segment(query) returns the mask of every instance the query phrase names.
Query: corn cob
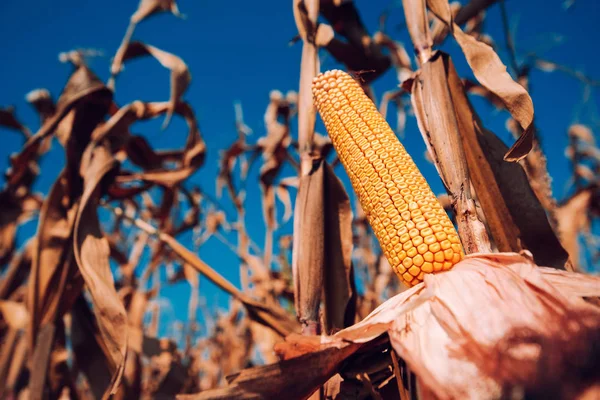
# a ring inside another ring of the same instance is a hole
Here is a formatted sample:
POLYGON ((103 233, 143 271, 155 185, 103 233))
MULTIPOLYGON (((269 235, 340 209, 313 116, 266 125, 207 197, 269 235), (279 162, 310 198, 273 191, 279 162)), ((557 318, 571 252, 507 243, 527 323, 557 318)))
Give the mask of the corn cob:
POLYGON ((463 251, 458 235, 451 221, 412 159, 395 135, 393 131, 357 82, 348 74, 339 70, 332 70, 315 77, 312 87, 314 100, 334 146, 384 253, 398 277, 407 285, 413 286, 422 281, 425 274, 448 270, 463 258, 463 251))

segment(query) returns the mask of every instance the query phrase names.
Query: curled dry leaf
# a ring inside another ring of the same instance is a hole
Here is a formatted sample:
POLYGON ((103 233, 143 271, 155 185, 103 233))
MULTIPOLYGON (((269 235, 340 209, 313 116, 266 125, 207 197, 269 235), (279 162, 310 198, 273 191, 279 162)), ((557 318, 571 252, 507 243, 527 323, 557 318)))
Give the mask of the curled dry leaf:
POLYGON ((120 382, 124 367, 127 348, 127 318, 125 310, 116 292, 109 262, 110 246, 100 227, 97 212, 98 202, 104 187, 118 165, 106 145, 92 142, 86 151, 82 163, 82 174, 84 178, 84 189, 75 222, 74 231, 74 254, 80 271, 91 294, 99 329, 108 351, 113 372, 112 381, 106 392, 114 393, 120 382))
POLYGON ((436 61, 444 64, 442 70, 450 92, 451 104, 454 110, 469 171, 469 177, 477 196, 477 200, 483 211, 490 234, 497 248, 501 251, 519 251, 524 247, 532 252, 537 263, 563 269, 568 255, 561 246, 549 222, 548 217, 531 187, 525 172, 520 164, 504 162, 503 157, 507 150, 506 146, 496 135, 485 128, 466 96, 464 87, 455 69, 450 56, 440 52, 436 61))
POLYGON ((191 75, 187 66, 183 60, 175 55, 146 44, 139 42, 130 42, 125 48, 120 48, 116 55, 112 65, 113 74, 118 73, 121 69, 124 62, 131 59, 149 55, 153 57, 164 67, 171 71, 171 84, 169 106, 163 126, 164 129, 168 124, 177 106, 190 83, 191 79, 191 75))
POLYGON ((56 107, 50 93, 47 89, 36 89, 31 91, 26 95, 26 99, 35 109, 39 115, 42 124, 51 117, 53 116, 56 111, 56 107))
MULTIPOLYGON (((217 177, 216 186, 217 195, 220 199, 222 195, 223 186, 227 187, 230 196, 238 210, 242 205, 235 187, 233 175, 233 170, 237 161, 240 160, 240 163, 246 162, 242 158, 247 148, 245 137, 245 135, 240 134, 238 138, 230 147, 223 151, 221 153, 219 164, 219 173, 217 177)), ((240 165, 240 169, 244 166, 240 165)))
POLYGON ((175 0, 141 0, 135 13, 131 17, 131 23, 136 24, 149 17, 157 13, 167 11, 171 13, 176 16, 181 16, 177 4, 175 0))
POLYGON ((15 130, 21 132, 26 139, 30 137, 31 133, 27 127, 18 121, 15 115, 15 111, 14 107, 8 107, 4 108, 0 108, 0 127, 3 127, 15 130))
MULTIPOLYGON (((204 162, 206 149, 206 145, 200 133, 193 109, 186 103, 178 103, 174 111, 186 120, 189 130, 185 146, 182 150, 168 150, 155 152, 142 137, 134 137, 127 142, 126 147, 127 154, 139 165, 147 168, 153 165, 153 168, 140 172, 122 171, 115 180, 119 183, 125 183, 137 180, 173 188, 194 173, 204 162), (167 169, 161 165, 166 161, 175 162, 176 167, 167 169)), ((170 103, 140 103, 126 113, 118 114, 127 121, 132 122, 130 117, 124 118, 130 112, 134 112, 136 120, 150 118, 169 111, 170 103), (140 117, 138 112, 143 112, 140 117), (147 108, 147 111, 142 111, 147 108)), ((113 125, 118 127, 118 120, 113 125)), ((121 133, 117 129, 114 133, 121 133)), ((117 119, 117 114, 112 117, 117 119)), ((111 124, 110 119, 107 125, 111 124)))
MULTIPOLYGON (((466 24, 465 30, 468 34, 470 30, 469 22, 473 19, 477 20, 481 14, 485 13, 486 9, 496 3, 499 0, 471 0, 465 4, 461 4, 457 1, 450 3, 450 9, 452 13, 454 22, 458 25, 466 24)), ((439 20, 435 20, 432 29, 432 34, 435 46, 442 43, 448 34, 448 29, 446 25, 439 20)), ((478 39, 482 40, 481 37, 478 39)))
MULTIPOLYGON (((47 119, 36 133, 27 141, 19 154, 11 160, 11 169, 7 175, 7 185, 16 185, 29 170, 28 165, 37 158, 38 154, 45 139, 56 131, 63 119, 75 108, 88 109, 87 118, 83 118, 83 113, 77 120, 84 130, 92 129, 104 115, 112 97, 111 91, 85 66, 81 66, 72 73, 56 105, 56 111, 53 116, 47 119)), ((70 133, 74 119, 63 125, 70 133)), ((70 163, 77 164, 79 160, 79 155, 73 159, 68 159, 70 163)), ((83 132, 78 133, 83 136, 83 132)))
POLYGON ((427 0, 427 5, 434 14, 447 25, 460 46, 474 74, 479 82, 502 100, 508 110, 523 129, 523 133, 504 156, 505 161, 518 161, 526 156, 533 146, 533 136, 532 125, 534 114, 533 103, 525 88, 513 80, 507 71, 505 66, 495 52, 490 46, 463 32, 459 26, 453 21, 447 0, 427 0))

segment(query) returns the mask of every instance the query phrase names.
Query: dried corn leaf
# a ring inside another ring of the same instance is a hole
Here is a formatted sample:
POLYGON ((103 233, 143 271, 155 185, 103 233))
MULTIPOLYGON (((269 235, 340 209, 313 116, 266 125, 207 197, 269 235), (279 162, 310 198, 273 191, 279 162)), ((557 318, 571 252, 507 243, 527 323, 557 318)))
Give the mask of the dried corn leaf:
POLYGON ((102 186, 114 171, 118 164, 106 146, 99 144, 91 143, 87 150, 82 163, 82 173, 84 177, 84 188, 79 209, 77 213, 74 230, 74 255, 81 273, 91 294, 95 313, 101 334, 109 353, 113 376, 107 392, 114 393, 120 382, 125 362, 125 356, 127 348, 127 326, 126 313, 114 287, 114 281, 109 263, 110 249, 108 241, 101 230, 96 209, 103 190, 102 186))
POLYGON ((229 379, 229 385, 224 388, 210 390, 192 395, 180 395, 176 397, 181 400, 214 399, 225 399, 238 398, 242 399, 259 398, 279 398, 283 393, 291 394, 298 399, 306 399, 332 376, 333 376, 343 361, 359 349, 360 345, 343 343, 339 343, 324 349, 295 358, 264 366, 245 369, 229 379))
POLYGON ((213 269, 184 247, 170 236, 163 233, 158 237, 167 244, 185 261, 196 270, 204 275, 214 283, 233 296, 242 302, 246 308, 251 318, 271 328, 281 335, 284 336, 297 330, 297 325, 282 308, 259 303, 253 300, 241 292, 213 269))
MULTIPOLYGON (((117 176, 116 181, 122 183, 139 180, 168 187, 174 187, 194 173, 204 162, 206 149, 206 145, 201 136, 193 110, 187 103, 178 103, 174 111, 184 118, 189 128, 186 144, 182 150, 177 150, 154 152, 144 140, 134 139, 136 144, 129 148, 134 159, 141 165, 147 166, 158 160, 169 161, 175 161, 177 166, 172 169, 160 167, 141 172, 129 172, 123 171, 117 176), (136 152, 141 147, 144 151, 136 152)), ((154 116, 160 113, 167 112, 170 106, 165 103, 148 103, 149 113, 145 114, 145 118, 154 116)))
MULTIPOLYGON (((10 363, 2 364, 7 366, 6 375, 2 370, 3 387, 2 389, 6 392, 13 391, 19 379, 24 372, 28 348, 26 336, 20 336, 14 344, 12 352, 5 352, 3 347, 2 357, 7 356, 6 360, 10 360, 10 363)), ((9 344, 10 337, 8 337, 5 343, 9 344)), ((3 395, 1 388, 0 390, 0 395, 3 395)))
POLYGON ((321 159, 315 161, 309 175, 301 177, 296 203, 296 212, 294 224, 294 237, 300 240, 294 240, 293 263, 295 302, 298 317, 305 325, 308 332, 314 333, 319 320, 319 310, 322 299, 325 306, 324 313, 326 324, 325 329, 329 331, 342 328, 353 322, 354 306, 350 301, 353 291, 353 278, 351 270, 352 236, 351 226, 352 214, 348 197, 341 183, 327 162, 321 159))
POLYGON ((24 329, 27 325, 29 321, 29 317, 27 309, 24 304, 19 302, 7 300, 0 300, 0 313, 2 316, 4 321, 10 329, 19 330, 24 329))
MULTIPOLYGON (((600 278, 537 267, 530 259, 515 253, 469 255, 449 272, 427 276, 424 282, 388 300, 362 321, 324 340, 342 340, 363 343, 371 340, 388 330, 394 348, 418 377, 423 390, 435 398, 494 398, 505 390, 521 386, 533 391, 545 384, 560 382, 561 376, 545 376, 536 374, 553 365, 552 356, 564 361, 574 354, 570 351, 589 350, 570 346, 545 346, 584 338, 599 329, 600 309, 584 301, 581 296, 597 296, 600 292, 600 278)), ((570 377, 577 376, 575 371, 570 377)))
POLYGON ((564 268, 567 257, 550 225, 546 214, 538 199, 532 190, 526 175, 521 166, 515 163, 507 163, 502 160, 508 147, 493 133, 485 129, 465 94, 465 90, 449 56, 441 52, 437 61, 444 64, 441 74, 445 76, 450 93, 466 158, 469 168, 470 179, 476 192, 478 201, 486 218, 486 222, 495 243, 500 251, 520 251, 523 246, 532 252, 537 263, 558 268, 564 268))
POLYGON ((11 129, 16 130, 22 133, 26 140, 31 136, 31 133, 27 127, 18 121, 15 115, 15 111, 14 107, 8 107, 4 108, 0 108, 0 127, 3 127, 11 129))
MULTIPOLYGON (((169 246, 173 252, 191 267, 204 275, 216 285, 243 303, 250 317, 254 320, 271 328, 282 336, 285 336, 298 330, 296 322, 292 320, 286 311, 281 306, 262 304, 252 299, 238 289, 221 275, 170 235, 159 231, 144 221, 137 219, 133 222, 140 228, 149 234, 154 235, 163 243, 169 246)), ((116 215, 122 215, 123 211, 120 209, 114 209, 116 215)))
POLYGON ((463 32, 459 26, 453 21, 447 0, 427 0, 427 5, 433 13, 447 25, 463 51, 467 60, 477 79, 482 85, 501 98, 506 107, 523 129, 523 133, 504 156, 505 161, 518 161, 526 156, 533 146, 533 136, 532 125, 534 113, 532 100, 526 90, 519 84, 513 80, 506 70, 506 67, 495 52, 490 46, 463 32))
POLYGON ((292 217, 292 206, 290 193, 287 185, 281 183, 276 186, 275 191, 276 196, 284 206, 284 213, 282 218, 282 222, 285 223, 292 217))
POLYGON ((71 333, 70 337, 72 345, 74 357, 78 367, 86 377, 90 387, 91 391, 96 399, 102 399, 107 389, 110 385, 112 376, 112 364, 110 360, 111 355, 107 348, 99 330, 93 314, 84 298, 80 297, 75 303, 71 311, 71 333))
MULTIPOLYGON (((12 167, 7 178, 8 185, 16 185, 28 171, 28 166, 37 156, 44 139, 55 132, 63 119, 75 108, 85 111, 75 120, 74 115, 64 125, 70 132, 73 128, 72 124, 77 123, 81 125, 82 131, 77 134, 85 137, 86 131, 91 131, 105 114, 113 94, 87 67, 83 66, 78 68, 72 73, 57 103, 54 115, 46 120, 40 128, 26 143, 19 154, 11 162, 12 167)), ((73 159, 67 158, 70 164, 78 164, 80 154, 73 159)), ((86 143, 85 138, 80 141, 86 143)), ((83 143, 73 143, 79 145, 83 143)), ((78 150, 82 152, 84 148, 78 150)))
POLYGON ((175 0, 141 0, 135 13, 131 17, 131 22, 136 24, 149 17, 157 13, 162 12, 170 12, 176 16, 181 16, 175 0))
POLYGON ((556 209, 555 215, 562 243, 569 255, 570 260, 576 267, 580 265, 581 249, 579 238, 580 233, 588 228, 590 223, 588 212, 593 201, 595 188, 591 187, 579 191, 572 196, 563 204, 556 209))
MULTIPOLYGON (((245 133, 240 133, 238 139, 227 149, 221 152, 219 163, 219 171, 216 182, 216 190, 218 198, 221 198, 223 186, 227 187, 230 196, 239 211, 242 205, 235 187, 233 174, 233 170, 239 158, 240 161, 240 169, 244 171, 244 165, 246 162, 243 156, 247 148, 245 136, 245 133)), ((242 171, 242 179, 245 179, 245 173, 242 171)))
MULTIPOLYGON (((455 23, 458 25, 468 24, 471 19, 478 19, 481 14, 485 13, 486 9, 497 2, 497 0, 472 0, 465 4, 460 4, 458 1, 450 3, 450 7, 455 23)), ((448 30, 447 26, 437 19, 432 26, 432 33, 434 44, 437 45, 441 44, 448 34, 448 30)), ((466 26, 466 32, 469 33, 469 26, 466 26)))
POLYGON ((29 326, 29 335, 30 345, 34 345, 39 330, 42 326, 53 322, 56 317, 63 296, 66 283, 74 277, 71 268, 72 248, 69 244, 72 234, 77 205, 65 204, 66 192, 66 180, 63 171, 52 187, 41 208, 38 226, 37 242, 33 254, 33 259, 28 288, 28 307, 31 320, 29 326))
POLYGON ((31 91, 26 95, 26 99, 35 109, 39 115, 41 123, 42 125, 47 120, 54 115, 56 111, 56 107, 50 93, 47 89, 36 89, 31 91))
POLYGON ((113 74, 121 70, 123 63, 131 59, 149 55, 153 57, 164 67, 171 71, 171 84, 169 106, 163 126, 164 129, 168 124, 177 106, 190 83, 191 79, 191 75, 185 62, 180 58, 171 53, 164 51, 152 46, 139 42, 131 42, 125 48, 121 48, 115 56, 112 67, 113 74))
POLYGON ((496 257, 468 258, 454 273, 436 276, 425 284, 425 295, 432 295, 431 300, 410 314, 396 320, 391 331, 391 340, 394 347, 420 379, 422 384, 440 398, 495 398, 504 390, 510 393, 511 387, 523 387, 533 392, 533 385, 549 384, 560 376, 543 376, 542 369, 551 367, 552 361, 545 357, 570 357, 569 349, 547 347, 551 343, 558 344, 565 340, 574 340, 587 329, 598 329, 599 310, 571 294, 564 296, 551 286, 531 262, 518 256, 504 255, 496 257), (569 337, 563 336, 567 321, 574 325, 567 329, 569 337))
POLYGON ((4 264, 9 260, 12 255, 15 245, 17 227, 31 218, 40 209, 42 202, 41 198, 37 195, 29 193, 22 194, 22 189, 16 192, 5 190, 0 193, 0 208, 2 212, 0 215, 0 265, 4 264))
POLYGON ((584 142, 591 145, 595 145, 595 140, 594 135, 590 128, 584 125, 579 124, 575 124, 570 126, 568 132, 569 138, 573 138, 584 142))
POLYGON ((0 282, 0 299, 5 300, 10 298, 25 281, 29 275, 32 262, 33 251, 36 247, 36 238, 31 238, 23 246, 20 252, 13 254, 7 269, 4 272, 2 279, 0 282))

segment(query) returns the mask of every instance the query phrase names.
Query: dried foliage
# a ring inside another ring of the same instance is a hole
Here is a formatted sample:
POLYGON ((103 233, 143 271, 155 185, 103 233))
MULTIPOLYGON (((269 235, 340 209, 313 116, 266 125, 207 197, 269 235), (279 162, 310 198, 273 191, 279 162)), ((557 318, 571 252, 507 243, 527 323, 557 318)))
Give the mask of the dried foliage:
POLYGON ((439 0, 403 0, 401 4, 412 45, 400 43, 385 27, 384 15, 380 31, 369 34, 354 2, 345 0, 293 0, 292 11, 302 49, 298 92, 273 90, 264 101, 264 128, 245 125, 241 104, 235 104, 236 139, 221 154, 214 198, 191 178, 205 165, 207 147, 192 105, 185 99, 192 75, 181 57, 132 38, 138 23, 157 23, 152 16, 166 12, 182 18, 175 0, 141 0, 113 57, 108 82, 103 82, 86 64, 99 51, 81 48, 59 55, 72 71, 56 101, 47 89, 34 89, 25 98, 39 116, 39 129, 29 130, 13 106, 0 106, 0 126, 23 137, 23 147, 10 157, 0 198, 0 398, 148 399, 285 398, 586 399, 600 396, 600 278, 586 272, 600 262, 600 239, 597 235, 600 212, 600 154, 592 127, 577 123, 569 127, 566 154, 572 168, 565 198, 555 199, 530 96, 530 72, 562 73, 580 82, 589 93, 600 85, 583 73, 530 53, 519 63, 504 1, 499 3, 508 55, 506 68, 494 39, 485 32, 486 11, 496 0, 475 0, 462 4, 439 0), (317 116, 311 86, 326 53, 355 75, 363 90, 375 101, 371 84, 392 67, 399 82, 380 97, 378 110, 385 118, 391 102, 397 109, 397 135, 404 137, 407 118, 414 116, 427 150, 426 157, 433 163, 448 193, 436 196, 455 224, 467 256, 449 271, 423 275, 424 281, 407 289, 396 276, 369 223, 370 210, 362 208, 345 181, 330 136, 315 131, 317 116), (170 71, 170 93, 161 101, 137 100, 125 105, 117 104, 118 79, 129 79, 122 68, 128 61, 148 55, 170 71), (147 136, 132 133, 135 123, 164 116, 163 130, 173 118, 182 118, 188 129, 184 146, 174 149, 156 149, 147 136), (503 133, 487 130, 470 100, 477 95, 494 107, 508 111, 507 129, 515 140, 505 144, 503 133), (47 194, 34 191, 40 162, 52 146, 62 146, 66 157, 47 194), (186 319, 166 328, 165 315, 171 305, 162 288, 184 281, 190 289, 186 319), (239 260, 240 288, 224 277, 225 265, 210 266, 200 255, 208 245, 229 251, 239 260), (246 225, 248 202, 261 202, 265 236, 261 247, 246 225), (201 296, 201 275, 230 297, 228 310, 217 310, 201 296), (37 231, 21 243, 16 240, 21 224, 34 219, 37 231), (451 59, 464 56, 475 79, 460 76, 451 59), (462 56, 438 50, 444 40, 455 40, 462 56), (260 185, 261 199, 247 199, 247 183, 260 185))

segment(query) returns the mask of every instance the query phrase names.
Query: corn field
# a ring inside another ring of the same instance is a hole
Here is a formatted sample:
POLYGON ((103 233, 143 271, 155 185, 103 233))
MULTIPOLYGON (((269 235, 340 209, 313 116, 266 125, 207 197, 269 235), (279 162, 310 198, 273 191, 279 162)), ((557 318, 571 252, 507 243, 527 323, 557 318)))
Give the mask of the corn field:
MULTIPOLYGON (((279 59, 295 53, 299 61, 293 89, 271 87, 271 82, 258 82, 265 92, 251 96, 264 112, 262 125, 247 121, 246 105, 231 98, 231 121, 216 121, 230 134, 201 130, 213 111, 198 109, 189 98, 190 85, 210 78, 196 75, 183 56, 145 42, 143 29, 155 29, 171 40, 161 21, 170 18, 182 24, 204 24, 202 15, 185 15, 185 1, 143 0, 119 4, 132 12, 129 21, 108 20, 106 31, 125 28, 119 47, 106 53, 88 46, 59 53, 60 67, 71 71, 59 94, 34 86, 24 97, 40 120, 36 129, 24 123, 16 106, 0 103, 0 132, 22 138, 22 147, 9 149, 0 195, 0 399, 565 399, 600 399, 600 150, 596 144, 598 118, 581 116, 598 100, 600 81, 576 67, 587 55, 567 66, 528 48, 511 25, 511 16, 519 7, 517 0, 416 0, 356 2, 349 0, 293 0, 282 6, 296 25, 270 36, 286 49, 269 59, 240 60, 240 75, 249 61, 277 71, 279 59), (556 193, 549 170, 556 161, 545 153, 556 139, 540 129, 533 99, 538 73, 580 88, 584 99, 555 95, 579 110, 563 136, 569 141, 563 152, 569 164, 564 193, 556 193), (155 63, 168 71, 168 93, 148 99, 146 90, 127 102, 119 96, 129 80, 141 79, 147 87, 158 83, 127 71, 155 63), (366 21, 361 14, 367 8, 378 10, 379 21, 366 21), (383 91, 374 89, 387 73, 395 83, 383 91), (491 113, 503 121, 504 131, 491 131, 491 113), (110 71, 95 70, 95 59, 108 58, 110 71), (41 166, 58 148, 60 164, 41 166), (224 135, 230 146, 215 150, 214 139, 224 135), (424 153, 410 152, 409 139, 423 145, 424 153), (216 170, 208 160, 211 152, 219 152, 216 170), (155 137, 163 135, 170 146, 156 146, 155 137), (52 182, 48 190, 38 190, 41 178, 52 182), (151 135, 137 133, 150 126, 158 130, 151 135), (169 317, 175 308, 185 319, 169 317), (499 23, 488 31, 491 15, 499 23)), ((546 6, 563 8, 565 17, 583 2, 572 0, 546 6)), ((237 50, 217 34, 199 39, 237 50)), ((220 68, 217 55, 202 54, 214 69, 220 68)))

